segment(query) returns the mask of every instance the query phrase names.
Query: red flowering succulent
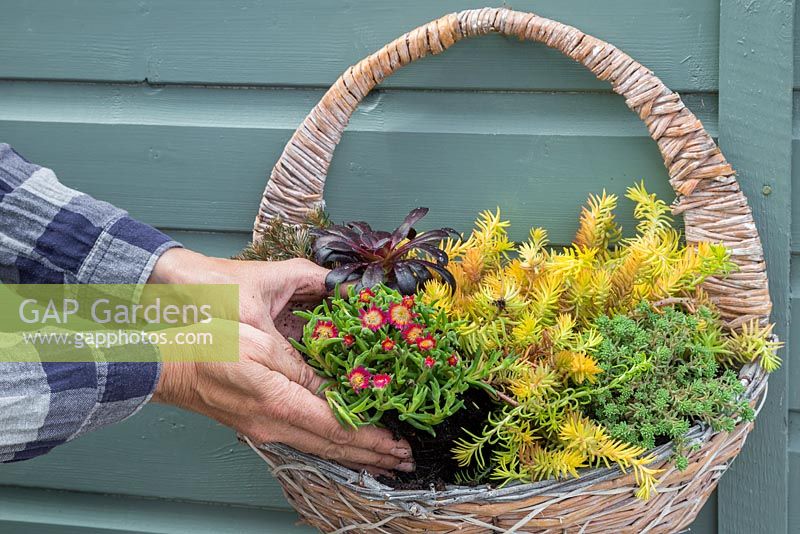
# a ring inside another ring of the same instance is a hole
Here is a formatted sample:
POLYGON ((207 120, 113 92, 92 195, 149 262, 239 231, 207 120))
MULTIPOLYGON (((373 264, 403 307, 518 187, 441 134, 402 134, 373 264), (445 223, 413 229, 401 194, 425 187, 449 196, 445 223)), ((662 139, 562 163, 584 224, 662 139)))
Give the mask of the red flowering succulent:
POLYGON ((392 303, 389 307, 387 314, 389 322, 398 329, 402 330, 411 324, 415 318, 415 314, 412 310, 401 303, 392 303))
POLYGON ((312 335, 313 339, 329 339, 338 337, 338 330, 332 321, 323 321, 321 320, 316 322, 312 335))
POLYGON ((362 366, 358 366, 350 371, 347 376, 347 378, 353 390, 358 393, 369 387, 370 381, 372 377, 371 373, 367 369, 362 366))
POLYGON ((391 383, 392 379, 391 375, 383 373, 373 375, 372 380, 373 388, 378 389, 383 389, 387 387, 391 383))
POLYGON ((359 293, 358 300, 362 303, 369 303, 375 295, 371 288, 363 288, 359 293))
POLYGON ((365 292, 348 287, 348 297, 336 297, 324 302, 311 312, 295 312, 308 320, 301 343, 293 340, 292 344, 305 355, 309 363, 330 380, 324 393, 334 414, 343 425, 354 426, 379 423, 384 412, 398 412, 403 420, 420 429, 432 432, 435 426, 463 406, 462 395, 471 386, 480 386, 489 369, 494 370, 501 356, 473 361, 471 365, 441 365, 459 349, 459 338, 455 324, 450 322, 442 310, 403 296, 397 291, 380 284, 365 292), (486 361, 492 367, 482 367, 486 361))
POLYGON ((362 327, 374 331, 379 330, 386 322, 386 316, 385 312, 373 304, 369 309, 359 309, 359 316, 362 327))
POLYGON ((424 336, 417 339, 416 343, 418 347, 421 351, 429 351, 436 348, 436 339, 431 335, 429 334, 424 336))
POLYGON ((402 331, 403 338, 409 345, 416 345, 418 339, 423 336, 424 332, 424 328, 418 324, 411 324, 402 331))

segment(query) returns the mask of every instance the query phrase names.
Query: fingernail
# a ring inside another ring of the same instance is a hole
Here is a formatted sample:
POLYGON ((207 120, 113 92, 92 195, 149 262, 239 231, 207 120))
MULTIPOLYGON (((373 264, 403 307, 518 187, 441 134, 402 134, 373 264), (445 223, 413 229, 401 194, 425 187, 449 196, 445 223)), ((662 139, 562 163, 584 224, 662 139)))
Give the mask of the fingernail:
POLYGON ((410 473, 415 471, 416 466, 414 462, 402 462, 396 467, 396 471, 397 470, 410 473))
POLYGON ((411 449, 411 447, 409 443, 405 440, 399 440, 395 442, 397 447, 400 448, 411 449))
POLYGON ((411 458, 411 450, 408 448, 400 447, 396 447, 391 450, 391 455, 401 458, 411 458))

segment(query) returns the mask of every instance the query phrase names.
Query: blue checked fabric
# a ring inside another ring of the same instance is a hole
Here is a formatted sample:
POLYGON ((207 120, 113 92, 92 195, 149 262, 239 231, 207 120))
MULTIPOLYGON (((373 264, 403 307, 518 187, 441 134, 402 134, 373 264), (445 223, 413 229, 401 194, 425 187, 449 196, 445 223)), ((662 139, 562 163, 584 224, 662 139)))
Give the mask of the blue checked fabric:
MULTIPOLYGON (((168 249, 180 245, 157 230, 129 217, 125 211, 62 185, 51 170, 28 162, 6 144, 0 144, 0 280, 4 283, 146 283, 159 256, 168 249)), ((109 351, 129 351, 131 361, 146 359, 133 351, 157 351, 153 346, 145 345, 112 348, 99 358, 116 362, 57 363, 9 362, 15 353, 33 350, 17 334, 4 332, 0 323, 0 353, 5 353, 0 364, 0 463, 25 460, 48 452, 57 446, 87 432, 122 420, 138 411, 151 397, 159 379, 160 363, 124 363, 124 358, 109 351)))

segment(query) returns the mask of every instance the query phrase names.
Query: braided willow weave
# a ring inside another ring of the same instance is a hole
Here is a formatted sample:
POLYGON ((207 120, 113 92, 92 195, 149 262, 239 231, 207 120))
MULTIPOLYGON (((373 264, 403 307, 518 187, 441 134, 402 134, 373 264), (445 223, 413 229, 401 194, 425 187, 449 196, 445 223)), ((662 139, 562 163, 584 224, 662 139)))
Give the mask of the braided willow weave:
MULTIPOLYGON (((326 175, 336 147, 357 105, 379 82, 403 66, 424 56, 439 54, 463 38, 495 33, 539 42, 556 49, 587 67, 601 80, 607 80, 645 124, 659 148, 676 195, 673 212, 683 214, 687 242, 723 242, 730 250, 739 270, 723 279, 709 278, 703 286, 733 329, 752 320, 767 321, 771 308, 763 251, 748 203, 735 178, 735 173, 699 120, 668 87, 650 71, 622 51, 571 26, 528 13, 501 8, 484 8, 449 14, 405 34, 346 70, 308 115, 288 143, 272 171, 254 224, 254 240, 258 240, 269 218, 279 216, 292 223, 303 223, 308 213, 322 205, 326 175)), ((435 532, 674 532, 690 523, 741 446, 752 424, 740 424, 733 433, 712 435, 708 429, 694 428, 692 437, 702 447, 690 456, 690 467, 682 473, 667 466, 661 481, 659 495, 646 504, 633 498, 634 480, 613 470, 595 470, 577 480, 511 486, 500 491, 481 488, 456 488, 441 492, 393 491, 345 469, 279 445, 262 446, 258 452, 272 466, 289 499, 307 522, 327 532, 365 531, 386 532, 430 531, 435 532)), ((752 403, 763 397, 767 382, 760 369, 748 367, 741 373, 752 403)), ((663 462, 669 456, 669 446, 658 451, 663 462)))

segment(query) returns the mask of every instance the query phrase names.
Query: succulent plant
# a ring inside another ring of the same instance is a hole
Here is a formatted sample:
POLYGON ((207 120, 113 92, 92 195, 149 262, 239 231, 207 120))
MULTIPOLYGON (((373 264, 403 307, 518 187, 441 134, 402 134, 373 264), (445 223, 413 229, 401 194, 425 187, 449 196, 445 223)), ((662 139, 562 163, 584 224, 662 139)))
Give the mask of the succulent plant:
POLYGON ((325 280, 329 290, 343 282, 356 282, 357 288, 370 288, 381 283, 406 295, 412 294, 426 282, 436 275, 452 287, 456 286, 454 278, 446 268, 449 260, 447 254, 437 246, 443 239, 459 235, 453 229, 443 228, 418 234, 412 226, 428 213, 428 208, 416 208, 409 213, 401 224, 392 232, 373 230, 367 222, 358 221, 309 230, 315 239, 312 248, 315 261, 322 266, 333 268, 325 280))
POLYGON ((348 286, 346 297, 338 295, 309 311, 295 311, 296 315, 307 321, 300 340, 291 340, 292 345, 305 355, 309 364, 328 380, 324 392, 333 413, 343 426, 355 427, 379 423, 387 412, 414 427, 435 435, 434 427, 464 407, 464 396, 469 388, 489 389, 483 381, 489 376, 504 370, 512 362, 499 351, 488 352, 480 358, 472 358, 460 352, 456 324, 449 321, 444 312, 380 284, 360 291, 348 286))

